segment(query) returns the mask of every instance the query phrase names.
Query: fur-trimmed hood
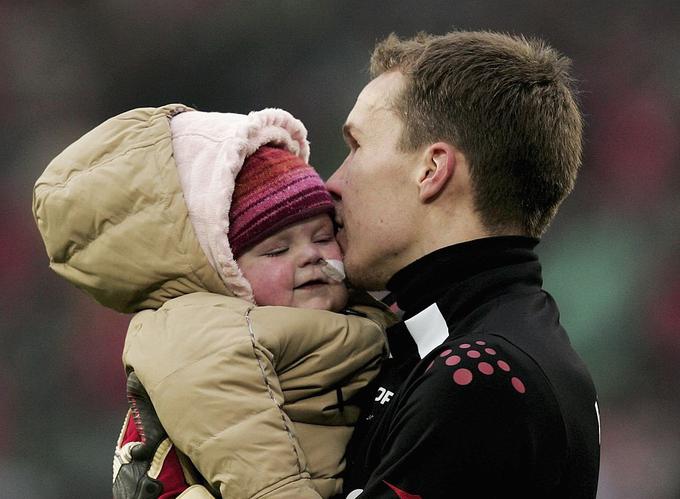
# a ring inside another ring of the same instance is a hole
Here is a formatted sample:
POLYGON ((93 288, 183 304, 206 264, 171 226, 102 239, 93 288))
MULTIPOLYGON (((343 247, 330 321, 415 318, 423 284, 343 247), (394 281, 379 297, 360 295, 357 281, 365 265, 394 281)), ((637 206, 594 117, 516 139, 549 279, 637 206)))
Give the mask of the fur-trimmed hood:
POLYGON ((283 110, 267 109, 246 115, 198 112, 178 103, 156 108, 142 108, 129 111, 106 121, 70 145, 50 163, 35 185, 33 196, 33 212, 48 253, 52 269, 108 307, 125 312, 159 307, 169 299, 192 292, 206 291, 253 300, 250 286, 235 263, 227 239, 229 210, 235 179, 246 157, 263 145, 270 143, 285 148, 307 161, 309 156, 307 133, 302 123, 283 110))

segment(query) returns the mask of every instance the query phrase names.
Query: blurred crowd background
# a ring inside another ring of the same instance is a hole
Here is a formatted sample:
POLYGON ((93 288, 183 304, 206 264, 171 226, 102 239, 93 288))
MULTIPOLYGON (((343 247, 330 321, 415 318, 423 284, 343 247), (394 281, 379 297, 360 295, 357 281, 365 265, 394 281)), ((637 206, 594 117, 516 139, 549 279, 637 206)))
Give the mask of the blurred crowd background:
POLYGON ((102 121, 130 108, 180 102, 205 110, 242 112, 280 106, 300 118, 309 128, 313 163, 326 178, 346 154, 339 129, 368 77, 368 59, 374 43, 393 31, 408 36, 422 30, 439 34, 454 29, 488 29, 541 37, 572 58, 587 124, 584 162, 578 184, 538 249, 544 265, 545 288, 556 297, 572 341, 589 366, 599 391, 602 427, 601 499, 671 499, 680 497, 680 394, 677 371, 680 361, 680 7, 676 0, 611 2, 595 0, 557 2, 455 1, 378 2, 350 0, 249 1, 167 0, 22 1, 0 0, 0 441, 0 498, 110 498, 112 452, 126 408, 121 352, 129 317, 108 311, 52 273, 31 214, 31 187, 49 161, 71 142, 102 121))

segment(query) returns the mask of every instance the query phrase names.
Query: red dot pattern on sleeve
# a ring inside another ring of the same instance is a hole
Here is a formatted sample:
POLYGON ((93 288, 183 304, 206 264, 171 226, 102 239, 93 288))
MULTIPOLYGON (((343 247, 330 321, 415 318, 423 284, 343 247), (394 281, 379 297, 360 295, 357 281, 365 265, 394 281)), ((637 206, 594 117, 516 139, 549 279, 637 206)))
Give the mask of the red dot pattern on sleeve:
POLYGON ((526 391, 525 387, 523 383, 519 378, 515 377, 514 376, 511 380, 512 385, 515 389, 517 391, 522 394, 526 391))
MULTIPOLYGON (((471 349, 472 343, 463 343, 457 346, 458 354, 454 353, 455 349, 447 348, 438 355, 443 359, 443 363, 448 367, 459 366, 452 372, 452 379, 455 384, 459 386, 467 386, 474 382, 476 376, 493 376, 494 374, 505 377, 506 373, 513 374, 511 367, 505 360, 493 358, 498 354, 495 349, 489 347, 483 348, 483 353, 475 349, 471 349), (469 360, 461 365, 461 363, 466 356, 469 360), (494 368, 494 362, 498 369, 494 368)), ((513 375, 507 379, 507 384, 520 394, 526 393, 526 387, 524 383, 518 376, 513 375)), ((482 340, 475 340, 473 344, 483 347, 487 343, 482 340)), ((435 362, 434 360, 428 367, 428 371, 435 362)))
POLYGON ((449 357, 445 360, 445 364, 449 366, 453 366, 458 364, 461 360, 461 357, 457 355, 452 355, 454 356, 449 357))
POLYGON ((477 367, 482 374, 489 375, 493 374, 494 370, 493 366, 490 364, 486 362, 480 362, 477 367))
POLYGON ((455 383, 462 386, 467 385, 471 383, 473 379, 473 375, 471 371, 465 368, 460 368, 453 372, 453 379, 455 383))

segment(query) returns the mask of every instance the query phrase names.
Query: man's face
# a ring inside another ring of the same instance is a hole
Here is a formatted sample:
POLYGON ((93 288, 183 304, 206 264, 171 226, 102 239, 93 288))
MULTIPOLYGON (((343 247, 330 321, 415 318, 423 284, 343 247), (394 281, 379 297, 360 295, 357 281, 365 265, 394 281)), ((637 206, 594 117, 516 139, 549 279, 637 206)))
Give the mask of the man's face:
POLYGON ((321 259, 341 259, 341 251, 334 237, 333 225, 329 215, 321 214, 289 226, 260 242, 241 255, 236 261, 244 276, 252 286, 256 304, 261 305, 273 305, 339 311, 344 307, 347 301, 347 290, 344 283, 331 280, 322 270, 321 259))
POLYGON ((343 128, 344 136, 350 150, 345 160, 328 181, 327 186, 336 201, 337 220, 339 227, 337 237, 345 255, 345 268, 349 279, 355 286, 370 290, 383 289, 390 277, 408 262, 404 262, 405 249, 414 244, 412 235, 415 221, 411 203, 418 197, 414 181, 417 153, 407 153, 398 149, 404 126, 392 103, 404 85, 404 76, 396 71, 383 74, 372 81, 363 89, 343 128))

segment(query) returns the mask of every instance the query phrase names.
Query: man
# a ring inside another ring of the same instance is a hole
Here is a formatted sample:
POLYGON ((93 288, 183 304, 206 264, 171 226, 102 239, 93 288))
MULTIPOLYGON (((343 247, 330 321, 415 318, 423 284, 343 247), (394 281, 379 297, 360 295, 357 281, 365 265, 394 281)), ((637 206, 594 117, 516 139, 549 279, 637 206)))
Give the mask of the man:
MULTIPOLYGON (((349 447, 343 499, 401 498, 408 499, 521 497, 526 498, 592 498, 596 495, 599 460, 599 425, 595 389, 586 368, 570 345, 552 297, 541 289, 541 268, 533 248, 573 186, 580 163, 582 123, 568 74, 569 61, 541 42, 487 32, 456 32, 441 36, 422 35, 403 41, 392 35, 377 45, 372 58, 373 80, 363 89, 343 129, 351 152, 326 185, 336 198, 338 239, 344 251, 346 272, 354 286, 370 290, 389 289, 404 313, 403 321, 387 330, 391 355, 363 402, 363 412, 349 447)), ((148 427, 146 445, 135 450, 152 455, 161 437, 149 438, 158 425, 138 401, 133 408, 142 426, 148 427)), ((143 487, 133 466, 149 467, 133 455, 121 489, 143 487)), ((145 400, 132 390, 131 399, 145 400)))
POLYGON ((369 290, 389 289, 404 312, 403 321, 387 331, 391 356, 373 387, 349 449, 344 494, 347 499, 493 497, 592 498, 596 495, 599 461, 599 420, 595 391, 590 377, 559 323, 559 311, 551 296, 542 290, 541 268, 533 249, 573 185, 580 165, 582 123, 568 71, 569 61, 542 42, 487 32, 455 32, 442 36, 421 35, 404 41, 393 35, 377 45, 372 57, 372 80, 360 94, 343 128, 350 154, 326 184, 337 201, 338 238, 344 252, 347 276, 355 286, 369 290))

